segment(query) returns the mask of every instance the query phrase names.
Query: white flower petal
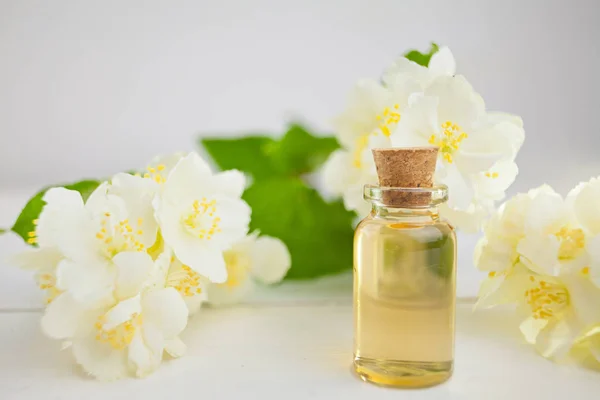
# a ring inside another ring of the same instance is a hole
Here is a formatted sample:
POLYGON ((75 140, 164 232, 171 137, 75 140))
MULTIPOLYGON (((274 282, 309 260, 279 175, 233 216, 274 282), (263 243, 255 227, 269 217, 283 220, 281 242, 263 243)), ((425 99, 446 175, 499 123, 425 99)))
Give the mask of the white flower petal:
POLYGON ((353 147, 357 138, 365 134, 372 132, 378 126, 378 122, 375 116, 382 112, 385 107, 390 105, 391 97, 391 92, 377 81, 364 79, 357 83, 350 94, 348 104, 344 111, 334 122, 337 136, 342 146, 349 149, 353 147))
POLYGON ((522 299, 524 291, 529 287, 529 274, 526 268, 520 264, 517 264, 509 275, 498 275, 494 277, 485 279, 481 285, 476 308, 487 308, 498 305, 514 303, 522 299))
POLYGON ((504 276, 497 276, 499 277, 485 278, 481 283, 478 294, 475 309, 482 309, 491 307, 508 302, 513 299, 511 297, 509 300, 505 299, 505 293, 499 291, 499 290, 504 282, 505 278, 504 276))
POLYGON ((165 350, 170 356, 174 358, 178 358, 184 355, 187 351, 187 347, 183 341, 178 337, 176 337, 165 341, 165 350))
POLYGON ((525 258, 524 263, 533 271, 540 274, 554 276, 558 275, 560 267, 558 259, 558 255, 560 244, 557 238, 552 235, 527 235, 517 244, 517 251, 525 258))
POLYGON ((159 362, 162 360, 165 348, 166 339, 163 331, 152 322, 144 323, 142 333, 143 339, 146 346, 150 351, 155 359, 159 362))
POLYGON ((46 336, 56 339, 66 339, 75 337, 82 328, 80 324, 85 324, 87 320, 86 315, 86 309, 81 304, 76 302, 69 293, 62 293, 51 302, 46 309, 41 321, 42 330, 46 336))
POLYGON ((501 237, 493 236, 489 236, 481 239, 478 245, 479 249, 478 256, 474 261, 477 268, 483 271, 502 271, 510 269, 513 265, 518 255, 512 240, 505 240, 501 237))
POLYGON ((551 320, 544 329, 539 332, 536 339, 536 348, 542 356, 559 361, 565 359, 575 340, 581 332, 581 326, 576 322, 575 317, 570 313, 568 313, 560 319, 551 320))
POLYGON ((103 328, 105 331, 113 329, 119 325, 132 319, 134 315, 139 315, 142 311, 140 295, 121 301, 104 314, 104 319, 103 328))
POLYGON ((521 117, 507 113, 501 112, 487 111, 487 119, 490 123, 495 124, 503 122, 508 122, 520 128, 523 128, 523 121, 521 117))
POLYGON ((580 224, 593 235, 600 234, 600 179, 593 179, 588 182, 580 185, 569 194, 569 199, 572 204, 574 214, 580 224))
POLYGON ((590 259, 589 272, 589 278, 596 286, 600 288, 600 235, 599 235, 586 239, 586 250, 589 255, 590 259))
POLYGON ((245 237, 248 232, 248 225, 250 221, 251 210, 247 203, 240 199, 236 198, 222 197, 220 196, 215 198, 216 202, 216 210, 214 216, 220 218, 218 227, 221 231, 214 234, 210 240, 210 246, 216 246, 223 250, 228 248, 236 242, 245 237))
POLYGON ((447 46, 442 47, 432 56, 428 65, 428 68, 433 75, 437 76, 442 75, 446 75, 451 76, 455 74, 456 68, 456 63, 454 57, 452 53, 447 46))
POLYGON ((181 151, 167 155, 160 155, 152 159, 149 164, 147 169, 154 168, 156 172, 155 173, 159 173, 162 177, 166 179, 170 172, 177 163, 188 154, 181 151))
POLYGON ((548 188, 543 188, 545 189, 532 192, 532 199, 526 221, 526 230, 537 233, 548 234, 556 232, 570 221, 562 196, 548 188))
POLYGON ((502 122, 491 125, 487 119, 482 123, 475 124, 468 133, 468 138, 461 142, 460 149, 463 151, 476 153, 499 154, 499 159, 506 160, 514 160, 524 140, 524 132, 523 128, 509 122, 502 122))
POLYGON ((383 82, 388 86, 393 86, 399 80, 408 78, 420 83, 422 87, 424 87, 429 84, 434 75, 429 69, 409 60, 404 57, 400 57, 388 68, 387 68, 382 77, 383 82))
POLYGON ((331 154, 331 155, 323 166, 322 175, 324 190, 336 196, 341 196, 345 189, 360 178, 360 170, 353 165, 353 156, 350 152, 340 149, 331 154))
POLYGON ((44 247, 55 247, 63 254, 68 257, 77 259, 88 258, 94 254, 95 244, 94 239, 95 231, 90 217, 84 206, 83 201, 79 192, 62 188, 51 188, 45 194, 43 198, 46 204, 42 210, 36 230, 39 246, 44 247))
POLYGON ((464 151, 462 149, 455 153, 453 157, 458 169, 465 175, 476 174, 487 171, 495 165, 499 161, 503 158, 503 154, 498 152, 490 153, 471 153, 464 151))
POLYGON ((246 179, 243 173, 237 170, 229 170, 227 171, 221 172, 214 175, 213 180, 213 184, 216 190, 223 195, 230 196, 236 198, 240 198, 245 188, 246 179))
POLYGON ((520 326, 520 329, 525 338, 527 342, 531 344, 535 344, 537 337, 542 329, 546 327, 549 321, 542 319, 535 319, 534 317, 530 317, 523 321, 520 326))
POLYGON ((167 288, 159 290, 152 291, 144 295, 142 299, 142 308, 144 317, 144 321, 154 325, 163 335, 165 339, 170 339, 175 337, 181 333, 187 324, 188 314, 187 306, 177 291, 173 288, 167 288))
POLYGON ((438 119, 440 124, 448 121, 457 124, 465 130, 485 115, 485 107, 480 98, 473 90, 472 86, 468 82, 463 76, 458 75, 453 77, 447 76, 440 76, 433 80, 431 84, 424 92, 426 96, 436 97, 439 99, 438 112, 438 119))
POLYGON ((192 237, 182 237, 177 241, 173 247, 174 252, 176 256, 181 262, 208 279, 212 282, 225 282, 227 278, 227 273, 223 256, 222 251, 217 249, 206 246, 199 246, 197 240, 192 237))
POLYGON ((116 289, 116 295, 118 299, 123 299, 134 296, 138 294, 154 273, 155 264, 149 255, 143 252, 128 251, 119 253, 113 257, 112 262, 117 266, 116 289))
POLYGON ((140 231, 142 233, 137 235, 137 240, 146 247, 152 246, 156 240, 158 225, 154 217, 154 210, 152 204, 153 199, 159 189, 159 184, 150 178, 144 178, 124 173, 120 173, 113 177, 110 192, 122 198, 128 214, 128 218, 131 222, 136 232, 140 231))
POLYGON ((291 265, 291 257, 287 247, 280 239, 267 236, 262 236, 257 238, 252 247, 251 254, 251 274, 257 279, 263 283, 268 284, 273 284, 281 281, 285 276, 291 265))
POLYGON ((199 312, 203 304, 208 301, 208 290, 209 285, 206 285, 206 287, 202 289, 203 293, 197 295, 189 296, 185 296, 184 300, 188 309, 189 316, 194 315, 199 312))
POLYGON ((409 104, 395 130, 390 137, 393 147, 406 147, 423 146, 428 145, 428 141, 432 134, 437 133, 440 129, 438 122, 437 112, 439 105, 439 98, 415 93, 410 96, 409 100, 409 104))
POLYGON ((465 210, 469 207, 473 200, 474 192, 467 178, 460 171, 455 164, 443 163, 441 168, 439 168, 439 173, 436 174, 436 181, 449 187, 449 199, 447 203, 448 207, 465 210))
POLYGON ((241 302, 245 298, 255 290, 255 283, 251 280, 249 275, 245 275, 233 285, 225 283, 223 284, 211 284, 208 288, 208 302, 214 306, 220 306, 229 305, 241 302))
POLYGON ((481 205, 473 203, 465 210, 454 208, 450 208, 447 203, 439 205, 439 211, 441 216, 463 232, 470 233, 474 233, 479 231, 484 221, 489 216, 489 211, 481 205))
POLYGON ((86 209, 92 213, 102 213, 105 211, 105 207, 107 203, 108 190, 110 186, 108 182, 102 182, 90 195, 87 200, 85 205, 86 209))
POLYGON ((348 210, 355 210, 359 217, 364 217, 370 212, 372 207, 370 203, 363 198, 363 185, 359 184, 355 184, 346 189, 347 190, 343 193, 343 197, 344 207, 348 210))
MULTIPOLYGON (((162 229, 162 235, 165 242, 172 250, 175 255, 183 264, 187 265, 194 270, 214 282, 224 282, 227 278, 225 263, 223 259, 221 247, 216 248, 213 244, 206 240, 200 239, 184 229, 179 219, 180 215, 176 209, 171 207, 163 207, 159 204, 159 210, 157 213, 162 229)), ((234 225, 237 221, 233 221, 234 225)))
POLYGON ((600 290, 588 278, 581 274, 577 273, 573 274, 564 274, 560 276, 566 285, 569 293, 569 298, 573 312, 577 320, 581 322, 584 327, 588 327, 600 322, 600 290))
POLYGON ((88 262, 84 263, 75 262, 65 259, 58 264, 56 272, 56 285, 58 289, 68 291, 73 297, 77 301, 92 307, 97 307, 107 303, 113 298, 112 293, 116 276, 115 268, 109 262, 99 263, 88 262))
POLYGON ((500 161, 492 166, 489 170, 480 173, 472 177, 477 197, 482 198, 487 198, 493 200, 501 200, 505 197, 505 192, 512 184, 515 180, 518 173, 518 169, 517 164, 513 161, 500 161))
POLYGON ((48 272, 53 272, 58 264, 63 258, 62 254, 56 248, 49 247, 45 248, 41 248, 29 249, 15 255, 10 258, 10 264, 25 270, 34 270, 48 272))
POLYGON ((165 247, 162 253, 156 258, 153 269, 153 273, 148 282, 148 288, 152 288, 156 289, 165 287, 167 278, 170 268, 172 264, 173 252, 169 247, 165 247))
POLYGON ((163 186, 162 198, 166 202, 177 204, 188 204, 191 206, 192 202, 197 199, 199 191, 210 192, 213 190, 213 182, 212 173, 207 163, 195 153, 191 153, 179 161, 172 170, 163 186))
POLYGON ((516 237, 521 237, 524 233, 526 216, 529 211, 531 203, 531 197, 527 194, 518 194, 510 199, 499 208, 499 224, 500 234, 516 237))
POLYGON ((109 344, 100 342, 94 339, 94 335, 86 338, 73 341, 72 348, 77 363, 81 365, 86 372, 100 380, 108 381, 122 378, 128 375, 127 354, 125 351, 113 349, 109 344))
POLYGON ((387 88, 391 91, 390 105, 394 107, 398 112, 402 113, 408 105, 409 96, 413 93, 421 92, 423 87, 428 83, 426 82, 419 82, 417 77, 413 76, 400 75, 396 75, 390 82, 386 83, 387 88))
POLYGON ((129 345, 127 349, 128 353, 128 359, 133 365, 137 377, 144 377, 155 371, 159 366, 162 359, 162 354, 155 354, 146 346, 142 332, 137 332, 129 345))

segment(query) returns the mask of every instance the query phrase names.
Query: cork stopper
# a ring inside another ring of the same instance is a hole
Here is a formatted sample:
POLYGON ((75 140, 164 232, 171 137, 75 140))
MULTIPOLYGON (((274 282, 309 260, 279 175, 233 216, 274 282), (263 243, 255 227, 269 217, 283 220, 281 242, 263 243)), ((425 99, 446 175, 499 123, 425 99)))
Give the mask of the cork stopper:
MULTIPOLYGON (((379 185, 383 187, 412 188, 432 188, 438 152, 438 147, 416 147, 414 148, 396 148, 374 149, 372 151, 378 175, 379 185)), ((404 207, 424 206, 428 205, 431 199, 431 193, 416 193, 397 191, 388 191, 383 193, 383 201, 385 205, 404 207)))

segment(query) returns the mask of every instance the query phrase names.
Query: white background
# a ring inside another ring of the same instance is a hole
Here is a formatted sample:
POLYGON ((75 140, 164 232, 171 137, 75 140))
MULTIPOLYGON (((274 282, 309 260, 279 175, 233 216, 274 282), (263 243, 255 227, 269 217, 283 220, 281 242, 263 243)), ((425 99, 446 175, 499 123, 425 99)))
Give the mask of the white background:
POLYGON ((161 1, 62 1, 0 0, 0 187, 30 187, 105 175, 139 166, 158 153, 194 149, 197 134, 232 134, 251 131, 280 132, 286 121, 299 117, 319 129, 330 129, 330 120, 343 108, 347 94, 357 77, 377 77, 383 68, 408 48, 426 49, 431 40, 450 46, 457 59, 459 73, 465 74, 487 102, 488 108, 522 115, 528 136, 518 160, 522 171, 511 193, 548 181, 563 193, 579 181, 600 174, 598 119, 600 115, 600 54, 598 50, 600 3, 596 0, 564 1, 476 1, 277 0, 161 1))
MULTIPOLYGON (((599 174, 600 54, 598 50, 600 1, 343 1, 339 0, 275 1, 260 0, 182 1, 62 1, 0 0, 0 226, 10 226, 25 199, 43 185, 111 175, 115 172, 140 167, 157 154, 197 148, 197 135, 233 135, 246 132, 281 132, 287 122, 299 118, 319 130, 330 131, 332 118, 343 109, 348 92, 359 77, 377 77, 384 67, 409 48, 427 49, 431 40, 450 46, 457 60, 459 73, 465 74, 486 101, 489 109, 515 113, 524 118, 527 138, 518 159, 521 173, 509 194, 548 182, 564 193, 580 181, 599 174), (1 193, 18 193, 17 197, 3 197, 1 193)), ((471 266, 473 238, 460 238, 459 295, 475 295, 480 274, 471 266)), ((20 291, 12 283, 8 291, 20 291)))

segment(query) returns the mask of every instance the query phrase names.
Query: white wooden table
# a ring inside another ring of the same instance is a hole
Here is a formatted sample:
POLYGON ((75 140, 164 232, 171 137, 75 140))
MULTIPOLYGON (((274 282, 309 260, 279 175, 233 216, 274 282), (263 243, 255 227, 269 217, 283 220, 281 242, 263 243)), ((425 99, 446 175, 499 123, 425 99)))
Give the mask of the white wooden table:
MULTIPOLYGON (((506 308, 472 313, 472 296, 477 285, 472 273, 460 273, 455 375, 449 382, 433 388, 416 390, 398 390, 379 388, 360 381, 350 373, 352 339, 351 276, 347 274, 310 283, 290 283, 258 293, 247 304, 226 308, 204 310, 192 319, 182 337, 188 346, 188 354, 182 359, 165 362, 155 374, 143 380, 130 379, 109 383, 101 383, 86 377, 74 363, 69 352, 60 352, 60 343, 46 338, 40 333, 41 298, 29 274, 0 262, 0 399, 126 399, 137 398, 154 399, 177 398, 220 399, 391 399, 553 399, 568 398, 580 400, 600 398, 600 373, 573 366, 556 365, 541 358, 521 339, 514 313, 506 308)), ((29 193, 0 194, 0 226, 7 226, 13 221, 20 206, 29 193)), ((0 237, 0 255, 2 259, 24 246, 14 236, 0 237)), ((471 267, 467 253, 458 266, 464 270, 471 267)))

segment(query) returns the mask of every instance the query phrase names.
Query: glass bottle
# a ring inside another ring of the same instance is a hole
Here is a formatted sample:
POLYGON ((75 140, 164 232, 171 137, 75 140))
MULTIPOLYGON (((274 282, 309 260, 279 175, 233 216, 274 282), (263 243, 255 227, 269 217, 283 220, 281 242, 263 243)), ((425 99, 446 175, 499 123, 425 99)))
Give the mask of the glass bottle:
POLYGON ((363 380, 381 385, 399 387, 422 387, 435 385, 448 379, 452 375, 454 352, 456 273, 456 239, 453 227, 439 217, 437 206, 447 200, 447 188, 443 186, 428 188, 402 188, 365 185, 364 198, 372 203, 372 212, 357 226, 354 245, 354 322, 355 326, 354 369, 363 380), (427 199, 419 205, 391 206, 384 200, 405 196, 427 199))

